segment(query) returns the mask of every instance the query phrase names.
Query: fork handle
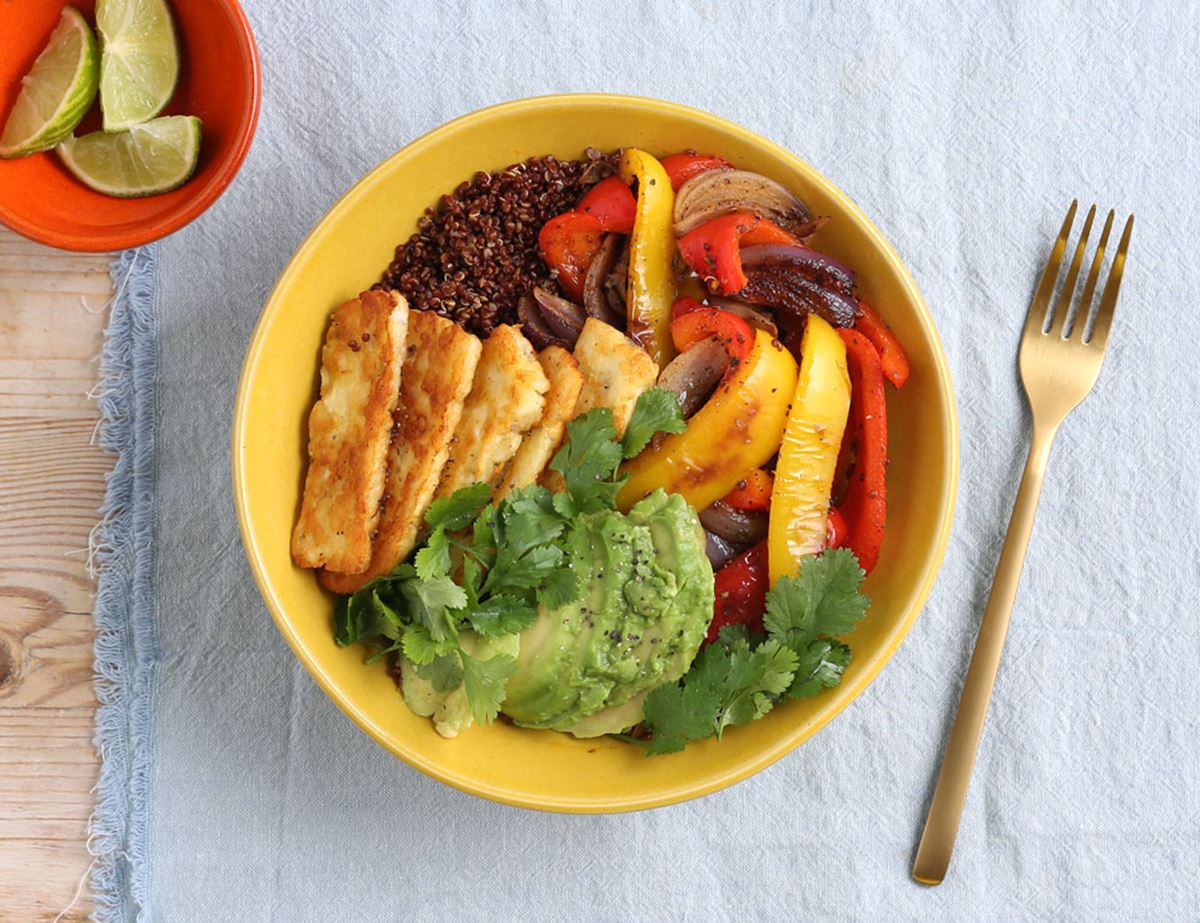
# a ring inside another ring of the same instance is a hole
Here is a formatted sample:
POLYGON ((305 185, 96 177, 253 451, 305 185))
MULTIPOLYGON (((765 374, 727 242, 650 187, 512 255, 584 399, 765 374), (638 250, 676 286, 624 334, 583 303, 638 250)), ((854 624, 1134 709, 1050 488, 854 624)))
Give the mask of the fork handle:
POLYGON ((1035 420, 1033 438, 985 613, 983 617, 912 872, 914 880, 927 885, 937 885, 943 880, 950 860, 1000 660, 1041 492, 1048 459, 1057 427, 1040 427, 1035 420))

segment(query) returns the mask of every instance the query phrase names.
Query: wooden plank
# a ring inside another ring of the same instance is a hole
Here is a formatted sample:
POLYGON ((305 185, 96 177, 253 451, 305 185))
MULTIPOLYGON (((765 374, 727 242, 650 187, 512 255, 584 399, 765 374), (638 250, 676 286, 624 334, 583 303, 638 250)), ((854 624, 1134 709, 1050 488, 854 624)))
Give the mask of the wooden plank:
POLYGON ((110 286, 107 255, 67 253, 36 245, 0 227, 0 920, 52 921, 63 911, 62 921, 85 921, 91 910, 85 879, 91 861, 85 842, 98 766, 92 743, 95 703, 92 685, 92 603, 95 589, 87 568, 88 538, 96 523, 112 458, 95 446, 97 407, 88 395, 95 385, 110 286))

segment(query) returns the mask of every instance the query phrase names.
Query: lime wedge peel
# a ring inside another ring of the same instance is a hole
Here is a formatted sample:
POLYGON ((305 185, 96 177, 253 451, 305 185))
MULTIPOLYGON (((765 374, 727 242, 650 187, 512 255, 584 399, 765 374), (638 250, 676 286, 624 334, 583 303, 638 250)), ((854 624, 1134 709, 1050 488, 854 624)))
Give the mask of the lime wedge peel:
POLYGON ((175 91, 179 74, 179 55, 171 14, 165 0, 97 0, 96 21, 102 48, 99 80, 103 126, 106 131, 119 131, 152 119, 165 108, 175 91))
POLYGON ((97 131, 78 138, 70 138, 59 145, 58 152, 65 165, 82 182, 98 192, 122 198, 140 197, 170 191, 185 183, 195 171, 199 155, 201 135, 201 120, 192 116, 169 116, 155 119, 120 132, 97 131))
POLYGON ((38 57, 29 73, 22 80, 22 88, 0 134, 0 158, 16 158, 53 148, 73 131, 88 110, 96 94, 99 76, 99 55, 96 38, 82 14, 72 6, 66 6, 45 48, 38 57))

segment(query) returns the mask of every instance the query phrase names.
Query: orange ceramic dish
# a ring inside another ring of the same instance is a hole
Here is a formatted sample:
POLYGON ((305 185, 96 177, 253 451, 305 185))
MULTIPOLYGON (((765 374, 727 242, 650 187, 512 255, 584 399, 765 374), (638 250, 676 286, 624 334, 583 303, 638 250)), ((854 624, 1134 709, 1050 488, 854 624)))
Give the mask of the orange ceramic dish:
MULTIPOLYGON (((207 209, 228 186, 248 152, 258 120, 261 86, 258 54, 249 22, 236 0, 179 0, 171 4, 181 55, 180 83, 164 115, 191 114, 203 120, 202 145, 197 173, 181 187, 168 193, 134 199, 113 198, 93 191, 71 176, 53 151, 0 162, 0 221, 27 237, 60 248, 82 251, 117 250, 150 242, 181 228, 207 209)), ((22 0, 5 4, 0 39, 0 112, 6 118, 19 90, 20 81, 42 49, 65 4, 60 0, 22 0)), ((76 131, 77 135, 101 128, 98 107, 94 107, 76 131)), ((94 24, 94 0, 74 0, 73 4, 94 24)))

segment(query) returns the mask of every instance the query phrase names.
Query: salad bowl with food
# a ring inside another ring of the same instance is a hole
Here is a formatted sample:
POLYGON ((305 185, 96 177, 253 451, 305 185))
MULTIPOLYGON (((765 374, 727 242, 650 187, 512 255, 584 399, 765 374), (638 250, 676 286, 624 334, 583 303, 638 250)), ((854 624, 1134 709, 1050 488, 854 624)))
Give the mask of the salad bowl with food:
POLYGON ((864 688, 902 640, 929 592, 947 542, 957 476, 957 435, 950 376, 929 315, 899 258, 860 211, 812 168, 752 133, 694 109, 638 98, 587 95, 536 98, 485 109, 431 132, 377 167, 329 212, 293 257, 266 306, 245 362, 234 427, 235 491, 242 533, 254 574, 281 632, 324 689, 364 730, 399 757, 455 787, 515 805, 562 811, 625 811, 680 801, 732 783, 776 760, 820 728, 864 688))

